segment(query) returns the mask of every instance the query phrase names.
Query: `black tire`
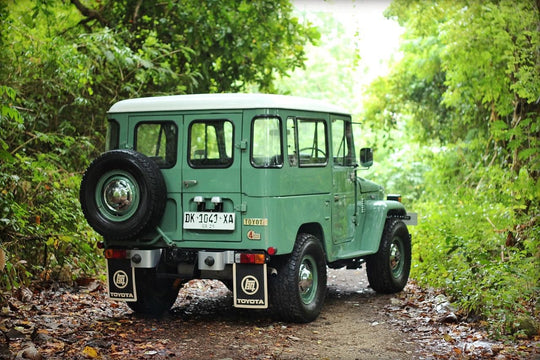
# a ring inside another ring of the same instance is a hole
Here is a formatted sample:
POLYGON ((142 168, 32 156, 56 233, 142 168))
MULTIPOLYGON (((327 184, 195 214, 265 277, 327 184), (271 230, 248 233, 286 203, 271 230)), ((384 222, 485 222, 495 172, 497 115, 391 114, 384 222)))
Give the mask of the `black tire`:
POLYGON ((370 256, 366 260, 366 269, 369 283, 372 289, 377 292, 387 294, 400 292, 406 286, 410 272, 411 260, 411 242, 408 230, 404 222, 398 219, 388 219, 385 224, 378 252, 370 256))
POLYGON ((327 278, 325 254, 320 241, 312 235, 300 233, 297 237, 293 252, 289 255, 280 257, 269 265, 276 267, 277 275, 269 278, 271 306, 276 316, 286 321, 302 323, 310 322, 316 319, 320 313, 326 297, 326 282, 327 278))
POLYGON ((80 189, 80 201, 82 210, 90 226, 105 238, 109 240, 127 240, 134 239, 154 229, 161 219, 165 208, 167 191, 163 177, 157 164, 146 156, 132 150, 113 150, 104 153, 90 164, 83 177, 80 189))
POLYGON ((156 274, 156 268, 137 268, 135 271, 135 283, 137 295, 137 301, 133 302, 127 302, 127 304, 136 314, 155 317, 161 316, 164 312, 168 311, 175 302, 182 282, 178 279, 164 278, 159 278, 156 274))

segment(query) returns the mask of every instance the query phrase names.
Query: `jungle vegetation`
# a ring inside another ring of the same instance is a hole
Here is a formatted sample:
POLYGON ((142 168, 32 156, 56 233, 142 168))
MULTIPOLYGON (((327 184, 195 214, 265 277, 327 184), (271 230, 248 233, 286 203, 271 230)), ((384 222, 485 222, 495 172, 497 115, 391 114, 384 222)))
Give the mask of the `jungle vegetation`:
MULTIPOLYGON (((256 1, 208 0, 200 2, 164 0, 157 6, 136 0, 37 0, 9 1, 0 4, 0 284, 8 292, 37 279, 66 280, 103 274, 103 259, 96 245, 100 238, 86 224, 77 201, 81 176, 89 161, 103 151, 105 113, 112 103, 125 98, 169 94, 252 91, 294 93, 341 103, 354 88, 350 71, 362 61, 349 42, 325 44, 325 33, 339 34, 339 22, 329 20, 319 28, 298 18, 288 0, 260 0, 256 1), (297 76, 293 71, 306 65, 308 48, 326 51, 324 62, 313 62, 297 76)), ((531 336, 524 323, 538 324, 540 281, 540 13, 535 0, 437 1, 395 0, 385 13, 404 27, 400 59, 393 63, 389 74, 376 79, 364 92, 361 106, 350 104, 367 131, 361 142, 375 148, 377 165, 364 175, 384 184, 390 192, 402 192, 407 206, 421 215, 413 233, 413 278, 421 284, 441 289, 458 305, 464 315, 481 318, 494 334, 504 336, 531 336)))

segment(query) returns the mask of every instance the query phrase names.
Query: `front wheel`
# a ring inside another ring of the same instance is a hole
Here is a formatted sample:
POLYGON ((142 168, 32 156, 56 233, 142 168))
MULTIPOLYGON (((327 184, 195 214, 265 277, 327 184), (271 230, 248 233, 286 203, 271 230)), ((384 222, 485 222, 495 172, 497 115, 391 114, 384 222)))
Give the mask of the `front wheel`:
POLYGON ((372 289, 380 293, 395 293, 403 290, 408 280, 411 263, 411 242, 408 230, 404 222, 398 219, 388 219, 385 225, 378 252, 370 256, 366 260, 366 270, 369 283, 372 289))
POLYGON ((304 323, 315 320, 320 313, 326 296, 326 283, 327 277, 325 255, 320 241, 311 234, 299 234, 292 253, 277 260, 272 265, 276 266, 277 276, 270 278, 271 303, 275 313, 285 321, 304 323))
POLYGON ((127 305, 136 313, 142 315, 147 315, 157 317, 161 315, 166 311, 169 310, 176 300, 180 287, 180 281, 176 279, 166 278, 161 278, 157 276, 155 268, 137 268, 135 271, 135 283, 137 295, 137 301, 133 302, 127 302, 127 305))

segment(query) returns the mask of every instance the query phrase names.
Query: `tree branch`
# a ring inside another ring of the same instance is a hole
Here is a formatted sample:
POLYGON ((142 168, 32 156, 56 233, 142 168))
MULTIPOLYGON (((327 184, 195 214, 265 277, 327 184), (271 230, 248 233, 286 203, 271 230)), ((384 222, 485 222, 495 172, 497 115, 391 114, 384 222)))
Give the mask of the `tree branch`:
POLYGON ((91 9, 83 5, 80 1, 81 0, 71 0, 71 3, 77 7, 77 8, 83 16, 87 17, 88 21, 96 19, 102 26, 106 27, 110 27, 110 25, 108 21, 97 11, 93 9, 91 9))
POLYGON ((135 30, 136 26, 137 25, 135 25, 139 16, 139 11, 142 4, 142 0, 139 0, 136 5, 134 11, 132 21, 132 30, 135 30))

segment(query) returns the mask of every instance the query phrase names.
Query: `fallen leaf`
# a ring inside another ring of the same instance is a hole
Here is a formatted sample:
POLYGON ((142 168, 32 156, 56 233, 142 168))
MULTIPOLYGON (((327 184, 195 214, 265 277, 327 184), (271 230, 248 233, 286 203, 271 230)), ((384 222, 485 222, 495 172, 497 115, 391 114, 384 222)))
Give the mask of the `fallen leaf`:
POLYGON ((90 358, 94 359, 98 358, 99 355, 97 350, 95 348, 88 346, 86 346, 83 351, 83 354, 90 358))
POLYGON ((448 334, 444 334, 443 337, 443 339, 447 342, 453 343, 455 341, 453 337, 448 334))

